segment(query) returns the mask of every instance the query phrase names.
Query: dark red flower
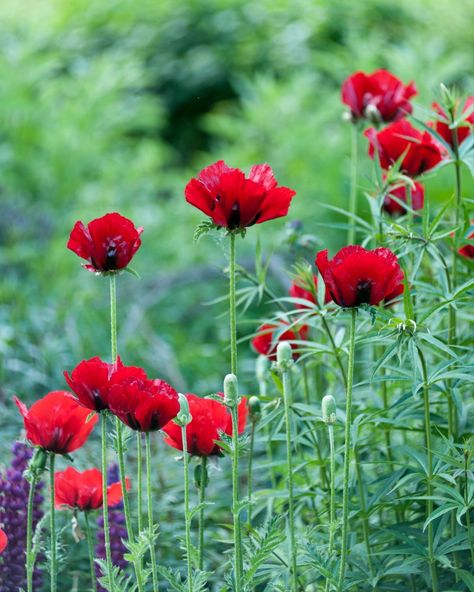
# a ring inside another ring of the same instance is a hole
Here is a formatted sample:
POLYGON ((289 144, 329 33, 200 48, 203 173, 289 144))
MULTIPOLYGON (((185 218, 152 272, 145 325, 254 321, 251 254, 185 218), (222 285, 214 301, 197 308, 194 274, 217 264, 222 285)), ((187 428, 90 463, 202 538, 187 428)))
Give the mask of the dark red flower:
MULTIPOLYGON (((231 415, 227 406, 218 400, 199 397, 193 394, 186 394, 192 420, 186 427, 186 438, 188 452, 193 455, 202 456, 217 455, 221 453, 221 448, 215 443, 221 439, 221 432, 229 436, 233 435, 231 415)), ((179 450, 183 450, 183 443, 181 427, 171 421, 163 429, 167 436, 164 441, 169 445, 179 450)), ((247 399, 243 396, 238 408, 238 430, 239 434, 245 430, 248 414, 247 399)), ((223 393, 218 394, 223 397, 223 393)))
POLYGON ((118 357, 116 365, 104 362, 97 356, 88 360, 81 361, 71 373, 70 376, 65 370, 64 375, 67 382, 72 391, 76 394, 79 402, 85 407, 98 412, 108 408, 107 399, 110 377, 117 368, 123 366, 118 357))
MULTIPOLYGON (((393 188, 390 188, 385 197, 382 208, 387 213, 394 216, 406 213, 406 208, 399 202, 407 203, 408 199, 408 189, 407 185, 398 185, 393 188)), ((410 187, 411 193, 411 208, 416 211, 424 208, 424 187, 421 183, 415 182, 414 187, 410 187)))
MULTIPOLYGON (((449 128, 450 121, 447 115, 440 105, 434 102, 432 106, 440 118, 431 124, 436 132, 452 147, 454 147, 453 134, 454 130, 449 128)), ((473 132, 474 126, 474 111, 471 111, 456 129, 458 146, 473 132)), ((468 112, 474 104, 474 96, 470 96, 466 100, 461 112, 461 114, 468 112)), ((455 120, 457 117, 456 110, 454 114, 455 120)))
MULTIPOLYGON (((295 278, 293 282, 291 283, 289 291, 289 296, 293 298, 297 298, 307 300, 312 303, 316 305, 316 300, 312 291, 308 290, 306 286, 304 286, 304 281, 299 278, 295 278)), ((313 275, 314 288, 314 292, 317 293, 318 279, 317 275, 313 275)), ((325 293, 325 302, 326 304, 331 301, 331 297, 329 292, 326 288, 325 293)), ((297 304, 296 307, 300 309, 308 308, 303 304, 297 304)))
MULTIPOLYGON (((55 472, 55 508, 60 509, 70 508, 74 510, 87 511, 99 509, 103 506, 102 479, 102 474, 100 470, 95 468, 81 472, 70 466, 64 471, 55 472)), ((120 482, 116 482, 107 487, 107 500, 109 508, 116 505, 122 500, 122 488, 120 482)), ((126 481, 127 490, 131 487, 128 478, 126 481)))
POLYGON ((108 404, 110 411, 133 430, 145 432, 158 430, 175 417, 179 411, 178 392, 164 381, 159 379, 153 380, 148 379, 143 369, 130 367, 121 367, 111 376, 108 394, 108 404))
POLYGON ((187 201, 209 216, 216 225, 232 230, 249 226, 287 215, 290 204, 295 192, 287 187, 278 187, 271 168, 268 164, 254 165, 248 177, 239 169, 229 167, 225 162, 221 160, 203 169, 196 178, 191 179, 185 189, 185 196, 187 201))
POLYGON ((369 156, 373 159, 376 149, 379 155, 381 167, 386 170, 402 157, 400 171, 411 177, 416 177, 433 168, 442 160, 443 154, 439 145, 427 131, 421 132, 415 128, 405 119, 391 124, 378 132, 375 128, 370 128, 364 132, 369 141, 369 156))
POLYGON ((70 453, 79 448, 84 444, 92 431, 98 419, 97 415, 90 417, 90 411, 79 404, 72 394, 65 391, 53 391, 34 403, 29 410, 18 398, 14 398, 20 412, 23 416, 27 439, 34 445, 57 454, 65 454, 70 453))
POLYGON ((117 213, 110 213, 91 221, 86 227, 80 220, 75 223, 66 247, 90 263, 82 266, 92 272, 111 272, 126 268, 141 244, 140 235, 144 228, 136 228, 132 221, 117 213))
POLYGON ((0 553, 2 553, 6 548, 8 544, 8 538, 5 532, 0 528, 0 553))
MULTIPOLYGON (((467 244, 458 249, 458 253, 465 258, 474 259, 474 245, 468 244, 467 244)), ((473 231, 467 236, 468 240, 473 240, 474 238, 474 231, 473 231)))
POLYGON ((395 254, 387 248, 377 248, 371 251, 359 246, 352 245, 343 248, 336 254, 332 260, 328 260, 328 250, 320 251, 316 257, 316 264, 328 289, 334 301, 342 307, 356 307, 362 304, 378 305, 390 297, 400 294, 400 285, 403 281, 403 274, 395 254))
POLYGON ((299 355, 296 351, 300 346, 293 341, 303 341, 307 339, 309 334, 309 328, 306 324, 298 328, 294 327, 284 330, 284 326, 289 324, 285 321, 281 321, 280 324, 267 323, 259 327, 257 334, 252 341, 252 345, 258 353, 266 356, 274 362, 277 358, 276 353, 277 347, 280 342, 286 341, 290 342, 291 347, 293 351, 293 359, 297 359, 299 355))
POLYGON ((416 86, 412 81, 406 86, 396 77, 386 70, 381 69, 369 74, 359 71, 348 77, 343 83, 341 92, 342 102, 348 106, 354 119, 370 118, 373 122, 373 116, 367 112, 367 107, 375 108, 379 115, 379 120, 386 122, 397 121, 413 111, 409 99, 417 94, 416 86))

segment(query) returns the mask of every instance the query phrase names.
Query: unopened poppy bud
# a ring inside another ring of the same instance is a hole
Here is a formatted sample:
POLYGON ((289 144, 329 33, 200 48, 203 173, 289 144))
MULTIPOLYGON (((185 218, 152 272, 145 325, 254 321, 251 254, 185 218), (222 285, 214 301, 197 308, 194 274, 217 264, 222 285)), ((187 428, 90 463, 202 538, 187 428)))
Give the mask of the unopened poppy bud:
POLYGON ((42 448, 37 448, 34 455, 31 460, 29 467, 30 473, 36 473, 37 475, 41 475, 45 469, 48 457, 47 452, 42 448))
POLYGON ((194 475, 194 479, 196 488, 201 489, 201 484, 202 482, 205 489, 209 482, 207 467, 202 464, 197 464, 195 468, 194 475))
POLYGON ((267 356, 262 354, 258 356, 256 363, 256 377, 258 382, 262 382, 265 380, 269 367, 269 360, 267 356))
POLYGON ((189 410, 189 404, 187 399, 184 394, 179 393, 178 395, 180 407, 180 410, 174 420, 174 422, 182 427, 186 426, 188 424, 192 421, 192 417, 189 410))
POLYGON ((366 108, 365 107, 364 114, 365 118, 375 125, 377 125, 381 123, 382 122, 382 118, 380 113, 378 109, 375 105, 369 103, 366 108))
POLYGON ((452 92, 442 83, 440 85, 440 89, 442 100, 445 106, 448 110, 448 111, 454 109, 456 102, 452 92))
POLYGON ((238 390, 238 386, 237 377, 233 374, 229 374, 225 376, 224 383, 224 401, 226 405, 231 406, 237 405, 239 401, 238 390))
POLYGON ((322 411, 323 421, 328 425, 336 423, 336 405, 334 397, 331 395, 325 395, 322 400, 322 411))
POLYGON ((292 349, 289 343, 285 341, 278 343, 277 350, 277 361, 280 371, 286 371, 292 365, 293 361, 293 356, 292 349))
POLYGON ((261 418, 261 406, 258 396, 251 396, 248 400, 249 415, 251 423, 257 423, 261 418))

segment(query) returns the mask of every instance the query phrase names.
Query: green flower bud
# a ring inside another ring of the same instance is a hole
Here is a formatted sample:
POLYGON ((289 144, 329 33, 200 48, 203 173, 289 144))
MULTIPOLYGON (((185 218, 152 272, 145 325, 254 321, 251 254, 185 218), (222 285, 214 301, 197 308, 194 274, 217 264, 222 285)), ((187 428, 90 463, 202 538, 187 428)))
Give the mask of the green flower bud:
POLYGON ((192 417, 189 410, 189 404, 187 399, 184 394, 179 393, 178 396, 179 398, 180 410, 174 420, 174 423, 182 427, 186 426, 188 424, 192 421, 192 417))
POLYGON ((226 405, 231 406, 238 405, 239 401, 237 377, 233 374, 227 374, 224 379, 224 401, 226 405))
POLYGON ((331 425, 336 423, 336 403, 334 397, 331 395, 325 395, 322 400, 322 412, 323 420, 326 424, 331 425))
POLYGON ((258 382, 262 382, 265 380, 269 367, 269 362, 268 358, 264 355, 259 355, 256 362, 256 377, 258 382))
POLYGON ((293 356, 292 349, 289 343, 285 341, 283 341, 278 344, 277 349, 277 361, 280 371, 285 371, 289 369, 293 362, 293 356))
POLYGON ((248 400, 249 415, 251 423, 257 423, 261 418, 261 406, 258 396, 251 396, 248 400))
POLYGON ((204 479, 204 487, 206 488, 209 482, 208 472, 206 466, 203 466, 201 463, 196 465, 194 473, 194 479, 196 488, 200 489, 202 481, 204 479))

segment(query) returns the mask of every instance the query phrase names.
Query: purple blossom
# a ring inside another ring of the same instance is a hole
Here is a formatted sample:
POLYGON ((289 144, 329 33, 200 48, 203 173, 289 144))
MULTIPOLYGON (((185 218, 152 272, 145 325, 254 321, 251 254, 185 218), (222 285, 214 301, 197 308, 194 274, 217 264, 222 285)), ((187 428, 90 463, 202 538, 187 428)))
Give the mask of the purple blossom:
MULTIPOLYGON (((123 558, 126 552, 126 548, 121 540, 127 538, 127 534, 123 509, 123 503, 121 502, 109 509, 110 544, 113 565, 120 567, 122 569, 126 569, 127 561, 123 558)), ((101 514, 97 519, 97 523, 98 527, 97 536, 98 543, 95 549, 95 556, 101 559, 106 559, 104 528, 103 530, 103 515, 101 514)), ((118 465, 114 464, 108 468, 107 475, 107 480, 108 484, 114 483, 120 481, 118 465)), ((95 566, 97 578, 102 575, 99 566, 95 566)), ((106 592, 99 584, 98 592, 106 592)))
MULTIPOLYGON (((26 570, 25 566, 27 505, 30 485, 23 475, 33 454, 33 450, 23 443, 15 442, 12 448, 12 463, 0 477, 0 524, 7 535, 9 543, 0 560, 0 592, 16 592, 21 588, 26 588, 26 570)), ((41 507, 43 500, 41 493, 43 486, 41 482, 36 485, 33 510, 33 531, 43 514, 41 507)), ((33 582, 34 590, 39 590, 42 585, 42 576, 37 566, 34 571, 33 582)))

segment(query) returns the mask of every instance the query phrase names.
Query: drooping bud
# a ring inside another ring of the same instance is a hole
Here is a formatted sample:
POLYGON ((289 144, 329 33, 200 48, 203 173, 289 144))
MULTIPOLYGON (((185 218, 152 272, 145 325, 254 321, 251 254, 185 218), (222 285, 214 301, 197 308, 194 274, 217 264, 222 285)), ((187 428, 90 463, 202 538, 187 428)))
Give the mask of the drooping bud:
POLYGON ((331 395, 325 395, 322 400, 322 412, 323 420, 326 424, 331 425, 336 423, 336 405, 334 397, 331 395))
POLYGON ((382 123, 382 118, 380 113, 376 106, 370 103, 365 107, 364 114, 365 118, 376 126, 382 123))
POLYGON ((447 110, 451 111, 455 108, 456 104, 456 100, 453 92, 449 89, 442 82, 440 85, 440 90, 443 103, 447 110))
POLYGON ((289 343, 285 341, 283 341, 278 344, 277 349, 277 361, 278 367, 281 372, 287 371, 293 363, 293 354, 292 349, 289 343))
POLYGON ((179 393, 178 396, 179 398, 180 410, 177 415, 173 421, 178 425, 182 427, 186 426, 188 424, 192 421, 192 417, 190 413, 188 401, 184 394, 179 393))
POLYGON ((207 467, 201 463, 196 465, 194 473, 194 479, 196 488, 199 489, 201 488, 201 484, 202 482, 205 489, 209 482, 207 467))
POLYGON ((251 396, 248 400, 249 417, 252 424, 256 424, 261 418, 261 406, 259 398, 256 396, 251 396))
POLYGON ((239 404, 238 386, 237 377, 233 374, 227 374, 224 379, 224 400, 225 404, 231 407, 239 404))

